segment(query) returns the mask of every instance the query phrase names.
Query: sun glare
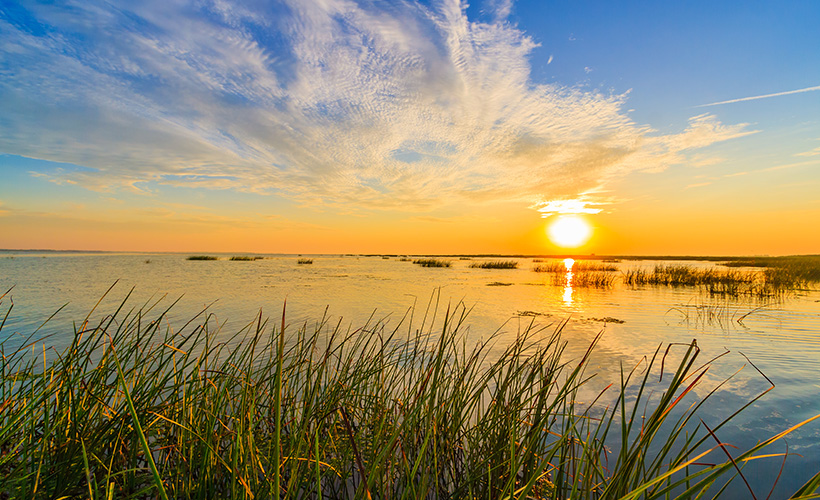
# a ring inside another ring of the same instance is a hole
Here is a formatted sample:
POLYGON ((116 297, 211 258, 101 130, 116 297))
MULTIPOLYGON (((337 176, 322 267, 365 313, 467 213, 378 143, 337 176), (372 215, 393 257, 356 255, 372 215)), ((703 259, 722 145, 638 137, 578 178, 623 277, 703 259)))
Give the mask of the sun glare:
POLYGON ((563 247, 577 247, 585 243, 589 238, 591 234, 591 228, 585 220, 577 216, 559 216, 548 228, 548 235, 551 241, 557 245, 563 247))

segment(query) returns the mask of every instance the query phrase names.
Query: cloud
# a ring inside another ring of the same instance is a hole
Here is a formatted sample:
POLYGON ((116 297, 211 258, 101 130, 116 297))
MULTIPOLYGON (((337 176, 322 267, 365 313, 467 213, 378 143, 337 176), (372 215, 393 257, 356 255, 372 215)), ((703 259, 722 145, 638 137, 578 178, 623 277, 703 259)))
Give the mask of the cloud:
POLYGON ((600 213, 603 209, 590 207, 586 205, 599 205, 603 204, 575 199, 571 200, 556 200, 539 203, 532 207, 542 214, 542 217, 545 218, 555 214, 595 214, 600 213))
POLYGON ((807 92, 820 90, 820 86, 814 86, 801 89, 776 93, 747 97, 728 100, 706 104, 695 106, 696 107, 706 107, 719 105, 740 102, 762 99, 807 92))
POLYGON ((820 146, 809 151, 804 152, 800 153, 797 153, 796 156, 816 156, 820 155, 820 146))
MULTIPOLYGON (((0 152, 75 164, 89 168, 48 173, 59 182, 74 182, 93 190, 152 193, 152 186, 164 185, 277 194, 311 206, 351 211, 366 209, 423 211, 450 204, 509 201, 533 204, 572 198, 635 170, 656 171, 685 162, 690 151, 750 133, 744 124, 723 125, 712 115, 696 115, 682 133, 662 135, 630 119, 622 109, 627 97, 582 88, 536 83, 531 80, 529 59, 536 45, 524 32, 505 22, 482 23, 467 18, 464 3, 442 0, 429 7, 413 3, 287 0, 276 3, 209 1, 192 5, 156 0, 136 3, 91 1, 31 5, 0 11, 0 57, 4 62, 0 84, 0 152)), ((493 2, 497 20, 509 13, 511 2, 493 2)))

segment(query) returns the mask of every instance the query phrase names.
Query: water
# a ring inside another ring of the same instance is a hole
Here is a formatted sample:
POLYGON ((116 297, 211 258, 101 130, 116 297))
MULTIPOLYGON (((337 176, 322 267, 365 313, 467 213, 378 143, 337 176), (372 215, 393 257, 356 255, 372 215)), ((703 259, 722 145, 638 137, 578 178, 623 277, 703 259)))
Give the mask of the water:
MULTIPOLYGON (((396 324, 413 306, 416 322, 434 295, 440 297, 439 318, 448 304, 463 302, 472 309, 468 317, 469 335, 477 340, 500 330, 499 344, 533 321, 546 327, 545 335, 566 319, 565 338, 570 341, 568 356, 580 357, 596 334, 604 332, 590 368, 600 374, 590 386, 591 392, 619 379, 620 367, 632 368, 661 344, 698 342, 704 361, 729 350, 709 372, 696 394, 703 396, 720 381, 741 368, 741 372, 723 387, 700 416, 712 427, 770 385, 747 358, 775 384, 776 388, 718 432, 720 439, 744 449, 820 412, 820 291, 800 291, 772 303, 709 298, 692 288, 614 286, 610 289, 577 288, 554 284, 551 274, 531 272, 532 259, 519 259, 519 270, 469 269, 473 261, 453 259, 452 268, 423 268, 394 257, 312 256, 314 264, 298 265, 296 256, 273 256, 255 261, 193 261, 180 254, 101 254, 0 252, 0 289, 13 288, 1 307, 4 313, 12 298, 14 307, 0 336, 10 347, 43 323, 53 312, 64 306, 40 333, 55 333, 48 341, 58 349, 68 343, 72 322, 80 322, 113 284, 113 288, 97 309, 102 313, 111 313, 133 288, 129 303, 134 307, 162 298, 162 305, 178 300, 171 313, 171 322, 187 320, 207 306, 229 334, 238 330, 259 314, 279 319, 286 299, 286 317, 289 325, 315 324, 326 312, 334 325, 339 319, 355 328, 372 317, 396 324)), ((790 456, 772 499, 787 496, 820 469, 820 424, 815 421, 786 438, 790 456)), ((751 461, 744 471, 759 497, 765 497, 780 468, 777 458, 751 461)), ((617 266, 652 268, 658 261, 624 261, 617 266)), ((782 442, 769 449, 769 453, 784 453, 787 446, 782 442)), ((741 499, 747 492, 739 482, 734 494, 741 499)), ((694 266, 711 266, 703 262, 688 262, 694 266)))

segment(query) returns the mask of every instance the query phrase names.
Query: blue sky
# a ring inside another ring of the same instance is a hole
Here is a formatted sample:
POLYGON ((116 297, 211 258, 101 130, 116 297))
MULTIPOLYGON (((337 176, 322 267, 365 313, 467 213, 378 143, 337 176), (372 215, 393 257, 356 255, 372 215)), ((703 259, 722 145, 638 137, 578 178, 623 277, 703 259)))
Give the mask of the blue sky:
MULTIPOLYGON (((631 215, 665 207, 690 207, 686 216, 756 208, 753 201, 774 190, 767 213, 796 209, 817 215, 820 156, 819 2, 538 2, 493 0, 466 5, 456 1, 404 2, 307 1, 213 2, 5 2, 0 8, 0 100, 0 224, 7 227, 0 246, 74 246, 70 232, 35 237, 23 227, 82 226, 85 245, 94 247, 114 221, 124 219, 144 227, 176 224, 208 242, 208 219, 247 228, 248 233, 290 230, 314 252, 340 239, 332 231, 347 227, 362 238, 379 227, 423 220, 459 225, 476 252, 515 249, 476 236, 488 216, 509 219, 520 235, 499 230, 496 240, 516 240, 558 201, 575 200, 600 209, 599 224, 627 239, 627 225, 649 232, 659 223, 631 215)), ((401 251, 402 240, 385 239, 349 251, 401 251)), ((654 249, 652 245, 625 246, 598 240, 598 251, 654 249)), ((134 249, 135 240, 121 235, 105 248, 134 249)), ((793 234, 795 252, 815 245, 793 234)), ((269 240, 258 240, 259 250, 282 251, 269 240)), ((429 252, 459 246, 430 244, 429 252)), ((675 253, 673 240, 658 250, 675 253)), ((719 251, 705 240, 702 253, 719 251)), ((518 249, 537 250, 542 241, 518 249)), ((182 239, 162 248, 181 248, 182 239)))

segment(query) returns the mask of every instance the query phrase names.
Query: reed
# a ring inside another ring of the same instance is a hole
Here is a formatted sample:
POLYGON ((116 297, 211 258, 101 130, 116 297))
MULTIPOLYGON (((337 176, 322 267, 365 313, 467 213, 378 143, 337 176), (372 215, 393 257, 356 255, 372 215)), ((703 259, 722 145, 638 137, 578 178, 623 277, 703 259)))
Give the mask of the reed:
POLYGON ((432 258, 422 258, 420 259, 413 260, 413 263, 418 265, 422 267, 429 267, 448 268, 452 265, 451 261, 447 260, 432 258))
MULTIPOLYGON (((205 314, 175 326, 157 304, 135 309, 125 303, 95 324, 87 319, 76 326, 70 345, 57 355, 46 355, 45 345, 28 340, 16 348, 1 342, 0 496, 12 498, 385 498, 423 499, 490 498, 657 499, 722 493, 721 483, 742 475, 740 464, 753 459, 766 460, 766 447, 817 416, 726 459, 717 433, 737 412, 711 429, 698 422, 698 410, 710 400, 711 392, 695 390, 711 362, 701 365, 697 345, 660 347, 638 368, 623 371, 613 393, 606 389, 588 404, 579 403, 592 375, 586 372, 598 338, 580 359, 567 360, 560 327, 551 333, 530 325, 502 346, 495 336, 476 343, 465 339, 466 309, 461 303, 437 318, 435 303, 426 310, 420 324, 368 323, 352 331, 320 321, 314 330, 288 328, 283 309, 281 326, 273 326, 260 315, 232 336, 225 333, 205 314)), ((820 472, 795 494, 812 495, 820 484, 820 472)))
POLYGON ((532 271, 540 273, 556 273, 563 274, 567 272, 565 264, 561 261, 552 261, 533 266, 532 271))
POLYGON ((552 284, 558 286, 565 286, 569 285, 575 288, 610 288, 614 286, 617 276, 611 272, 593 271, 572 272, 568 282, 567 273, 561 274, 556 273, 552 274, 552 284))
POLYGON ((514 260, 500 260, 498 261, 492 261, 474 262, 469 265, 469 268, 492 269, 518 269, 518 262, 514 260))
POLYGON ((313 259, 305 258, 301 258, 297 260, 297 264, 304 265, 313 264, 313 259))
POLYGON ((187 257, 187 260, 192 261, 214 261, 219 259, 215 256, 201 255, 195 255, 187 257))
POLYGON ((263 257, 259 256, 233 256, 228 260, 233 261, 254 261, 263 259, 263 257))

